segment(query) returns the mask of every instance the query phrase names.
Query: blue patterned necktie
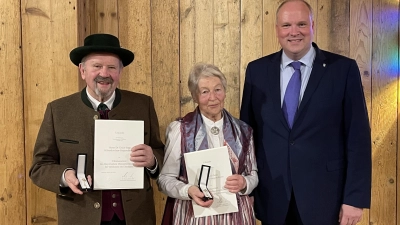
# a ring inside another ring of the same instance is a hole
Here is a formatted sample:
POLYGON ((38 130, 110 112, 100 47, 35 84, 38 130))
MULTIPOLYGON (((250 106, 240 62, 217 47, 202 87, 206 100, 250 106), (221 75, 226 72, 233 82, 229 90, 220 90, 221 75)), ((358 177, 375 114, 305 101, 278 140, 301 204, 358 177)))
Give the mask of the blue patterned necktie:
POLYGON ((106 104, 102 103, 101 102, 98 106, 97 111, 99 112, 101 120, 102 119, 108 119, 108 112, 110 111, 107 106, 106 104))
POLYGON ((299 98, 301 83, 301 73, 300 69, 301 65, 301 62, 295 61, 291 63, 291 65, 294 69, 295 70, 288 84, 286 89, 282 107, 284 114, 285 117, 290 128, 292 128, 293 122, 299 103, 299 98))

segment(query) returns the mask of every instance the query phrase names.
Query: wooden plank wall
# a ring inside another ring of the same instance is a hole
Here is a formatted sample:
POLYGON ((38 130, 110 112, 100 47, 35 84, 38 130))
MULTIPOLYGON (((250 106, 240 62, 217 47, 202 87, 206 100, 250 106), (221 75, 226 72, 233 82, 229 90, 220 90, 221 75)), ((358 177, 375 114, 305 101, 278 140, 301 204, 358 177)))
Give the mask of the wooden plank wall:
MULTIPOLYGON (((134 63, 123 70, 121 88, 151 95, 154 99, 163 140, 165 130, 170 122, 192 110, 195 106, 187 89, 187 80, 190 69, 196 61, 213 63, 220 67, 227 77, 229 86, 225 106, 235 116, 239 116, 241 96, 247 62, 280 49, 275 33, 275 12, 280 0, 77 0, 62 1, 48 0, 24 0, 14 1, 0 0, 0 76, 2 80, 0 87, 0 104, 8 107, 0 109, 0 199, 0 225, 17 224, 57 224, 57 219, 54 194, 35 187, 26 175, 31 164, 33 147, 46 105, 49 101, 75 92, 86 86, 79 77, 77 68, 69 61, 69 51, 83 42, 83 38, 88 34, 100 32, 110 33, 119 37, 123 46, 135 52, 134 63)), ((400 203, 398 170, 400 161, 398 154, 399 124, 399 42, 399 0, 308 0, 314 10, 316 34, 314 39, 320 47, 356 59, 360 69, 372 128, 373 160, 373 171, 372 208, 365 211, 361 225, 389 225, 400 224, 400 203)), ((155 191, 157 217, 159 222, 163 211, 165 196, 155 191)))
POLYGON ((25 193, 26 189, 25 176, 24 147, 23 97, 22 78, 21 24, 20 21, 20 3, 7 1, 1 4, 0 11, 0 107, 0 206, 0 224, 13 224, 16 219, 20 225, 26 223, 26 197, 25 193))
MULTIPOLYGON (((43 118, 45 108, 48 102, 60 97, 70 94, 79 90, 78 85, 80 77, 78 76, 77 68, 72 65, 69 59, 69 51, 73 48, 78 45, 78 39, 77 6, 75 1, 53 1, 31 0, 21 0, 21 7, 23 66, 23 85, 18 88, 23 88, 25 137, 25 150, 26 172, 30 169, 32 158, 32 151, 36 138, 38 130, 43 118)), ((26 220, 28 224, 57 224, 57 216, 55 204, 55 194, 49 192, 38 188, 29 180, 28 173, 26 173, 27 216, 26 220)), ((14 216, 14 219, 23 218, 21 217, 14 216)), ((9 224, 17 224, 15 221, 9 224)))

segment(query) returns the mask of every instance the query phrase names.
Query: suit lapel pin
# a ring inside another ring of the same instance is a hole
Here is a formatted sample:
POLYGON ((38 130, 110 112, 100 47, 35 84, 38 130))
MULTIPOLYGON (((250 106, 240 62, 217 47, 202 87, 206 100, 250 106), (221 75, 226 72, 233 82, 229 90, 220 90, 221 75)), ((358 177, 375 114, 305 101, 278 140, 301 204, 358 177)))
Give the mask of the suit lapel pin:
POLYGON ((326 65, 327 64, 323 63, 323 67, 326 67, 326 65))

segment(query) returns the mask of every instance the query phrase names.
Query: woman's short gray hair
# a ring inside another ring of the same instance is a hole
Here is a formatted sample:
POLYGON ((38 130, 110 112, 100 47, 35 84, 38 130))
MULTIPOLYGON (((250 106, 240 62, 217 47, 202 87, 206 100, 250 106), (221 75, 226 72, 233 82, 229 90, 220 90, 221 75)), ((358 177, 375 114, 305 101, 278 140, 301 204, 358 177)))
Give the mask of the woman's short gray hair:
POLYGON ((193 99, 195 99, 197 93, 198 93, 199 89, 198 84, 200 79, 206 77, 216 77, 220 79, 222 83, 223 87, 226 92, 227 88, 227 81, 224 74, 222 73, 218 67, 212 64, 202 63, 198 63, 194 66, 193 66, 189 74, 188 85, 189 90, 191 93, 193 99))

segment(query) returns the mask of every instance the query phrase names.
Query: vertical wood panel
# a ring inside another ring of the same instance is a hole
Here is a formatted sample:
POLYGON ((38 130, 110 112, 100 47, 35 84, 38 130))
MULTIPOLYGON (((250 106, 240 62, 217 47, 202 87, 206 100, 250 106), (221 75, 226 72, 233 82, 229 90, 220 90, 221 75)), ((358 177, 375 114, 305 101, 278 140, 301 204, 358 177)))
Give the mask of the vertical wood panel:
POLYGON ((214 56, 214 64, 219 67, 221 71, 225 74, 227 80, 228 86, 224 103, 224 107, 235 117, 239 117, 239 109, 240 105, 239 102, 240 98, 239 89, 239 82, 240 44, 240 1, 234 0, 219 0, 214 2, 214 56))
POLYGON ((89 14, 94 17, 91 21, 90 32, 91 34, 96 33, 108 33, 113 35, 118 36, 118 18, 117 13, 118 8, 117 4, 118 0, 92 0, 90 5, 92 10, 94 10, 93 14, 89 14))
MULTIPOLYGON (((180 112, 179 105, 179 20, 179 0, 156 0, 152 2, 151 8, 152 16, 152 68, 153 96, 160 123, 160 130, 164 137, 166 126, 178 116, 180 112)), ((155 192, 157 220, 157 224, 161 224, 161 218, 164 208, 164 195, 159 192, 155 192)), ((153 184, 157 186, 154 181, 153 184)))
POLYGON ((195 106, 187 86, 188 78, 189 73, 194 64, 199 62, 214 63, 214 43, 213 12, 213 1, 209 0, 180 0, 180 43, 179 41, 180 49, 180 75, 181 105, 181 114, 182 116, 189 112, 194 110, 195 106))
POLYGON ((263 39, 263 55, 268 55, 281 49, 278 40, 276 36, 275 26, 276 22, 276 11, 281 1, 277 0, 263 0, 263 33, 262 31, 263 39))
POLYGON ((314 29, 314 37, 313 41, 317 43, 318 43, 317 34, 318 30, 317 26, 318 16, 318 0, 309 0, 306 2, 308 2, 313 10, 314 29))
MULTIPOLYGON (((397 132, 397 142, 399 142, 400 134, 399 132, 400 128, 399 118, 400 112, 399 113, 400 91, 400 79, 399 81, 400 73, 400 22, 398 23, 397 36, 397 40, 398 40, 397 45, 398 49, 397 52, 397 66, 398 64, 397 80, 398 84, 397 89, 397 127, 398 125, 397 132)), ((400 224, 400 197, 399 193, 400 185, 399 179, 400 174, 399 170, 400 158, 399 154, 397 153, 397 173, 396 192, 397 198, 396 213, 397 217, 396 218, 397 224, 400 224)), ((397 13, 398 17, 400 17, 400 2, 399 0, 399 5, 397 13)), ((397 143, 397 152, 400 152, 399 151, 399 146, 397 143)))
POLYGON ((26 224, 26 202, 25 177, 24 144, 23 105, 23 90, 20 88, 22 84, 22 69, 21 40, 20 7, 20 2, 1 2, 3 3, 0 9, 0 81, 0 102, 1 106, 0 113, 0 150, 0 224, 26 224))
POLYGON ((331 26, 329 27, 330 31, 330 36, 326 38, 329 40, 329 50, 338 54, 346 56, 349 56, 350 42, 350 0, 336 0, 331 2, 331 26))
POLYGON ((322 49, 334 52, 345 56, 349 56, 349 39, 350 9, 349 11, 350 4, 350 0, 337 0, 333 1, 327 0, 318 1, 318 10, 314 10, 317 17, 317 21, 316 19, 315 22, 317 30, 316 34, 316 38, 318 41, 318 46, 322 49))
MULTIPOLYGON (((91 26, 91 12, 92 8, 89 6, 93 5, 91 3, 92 0, 81 0, 76 2, 77 18, 77 35, 76 39, 77 39, 78 46, 83 46, 84 42, 84 38, 90 34, 91 26)), ((79 78, 78 85, 78 89, 81 90, 86 87, 86 83, 83 79, 82 80, 80 74, 78 66, 76 69, 76 73, 79 78)))
MULTIPOLYGON (((397 101, 398 110, 397 117, 397 126, 398 124, 397 133, 397 143, 399 142, 400 134, 400 125, 399 120, 400 110, 399 106, 400 100, 400 79, 399 81, 400 73, 400 21, 398 21, 397 37, 398 41, 397 43, 398 49, 395 53, 397 53, 397 63, 398 67, 397 80, 398 84, 397 93, 398 100, 397 101)), ((400 187, 400 177, 399 179, 400 173, 399 168, 400 161, 399 148, 400 148, 398 144, 397 145, 397 165, 396 163, 397 168, 396 193, 397 197, 396 214, 396 220, 397 224, 400 224, 400 197, 399 193, 400 187)), ((400 0, 397 13, 397 15, 400 19, 400 0)), ((395 59, 394 57, 393 63, 395 63, 395 59)))
POLYGON ((372 76, 371 71, 372 47, 372 0, 361 0, 356 2, 352 2, 350 6, 350 57, 356 60, 359 67, 363 84, 366 101, 369 114, 371 111, 371 80, 372 76))
POLYGON ((125 68, 124 69, 120 84, 121 88, 149 95, 153 95, 152 90, 153 85, 152 80, 152 71, 151 67, 152 63, 151 58, 151 44, 152 40, 151 31, 151 3, 147 0, 137 0, 134 5, 129 1, 118 1, 119 27, 119 36, 122 46, 134 52, 135 58, 131 65, 125 68))
POLYGON ((331 51, 330 46, 330 32, 332 24, 331 23, 331 7, 332 1, 330 0, 318 0, 318 4, 317 9, 314 9, 314 16, 315 36, 315 41, 318 40, 317 44, 319 48, 326 50, 331 51))
MULTIPOLYGON (((350 10, 350 57, 356 60, 361 73, 361 75, 366 102, 369 115, 371 114, 371 97, 372 87, 371 70, 372 48, 372 0, 351 1, 350 10)), ((362 222, 361 220, 360 225, 369 225, 369 210, 364 210, 362 222)))
POLYGON ((180 64, 179 62, 180 69, 179 73, 180 81, 180 116, 184 116, 188 112, 194 110, 194 103, 188 88, 187 81, 188 83, 188 75, 191 68, 196 62, 197 58, 195 52, 195 41, 197 36, 195 34, 201 32, 196 32, 196 14, 195 1, 189 0, 180 0, 179 23, 180 31, 180 39, 179 43, 180 49, 180 64))
POLYGON ((370 224, 392 225, 396 224, 396 185, 396 162, 397 152, 398 112, 397 98, 398 92, 398 78, 399 72, 398 65, 399 59, 398 48, 399 2, 396 0, 373 0, 373 18, 372 65, 372 99, 371 120, 373 149, 372 198, 372 204, 370 212, 370 224))
MULTIPOLYGON (((263 29, 263 0, 241 0, 241 17, 240 58, 240 71, 238 75, 238 78, 240 82, 239 95, 240 93, 240 102, 241 102, 246 69, 249 62, 254 60, 263 56, 263 37, 262 33, 263 29)), ((257 221, 257 225, 261 225, 261 221, 257 221)))
MULTIPOLYGON (((23 58, 24 108, 25 130, 25 144, 26 164, 27 173, 31 165, 33 148, 36 139, 38 130, 43 118, 45 108, 47 103, 57 98, 76 92, 78 89, 78 79, 76 67, 69 61, 69 53, 73 48, 77 46, 77 21, 76 1, 53 1, 31 0, 22 0, 22 34, 23 58)), ((34 186, 30 180, 27 181, 27 204, 28 209, 27 224, 34 224, 43 223, 49 225, 55 225, 57 218, 54 194, 34 186)))
POLYGON ((240 100, 241 102, 246 69, 249 62, 263 56, 262 48, 263 36, 262 37, 263 19, 263 0, 242 0, 241 11, 241 17, 240 58, 240 71, 239 75, 240 85, 240 100))

